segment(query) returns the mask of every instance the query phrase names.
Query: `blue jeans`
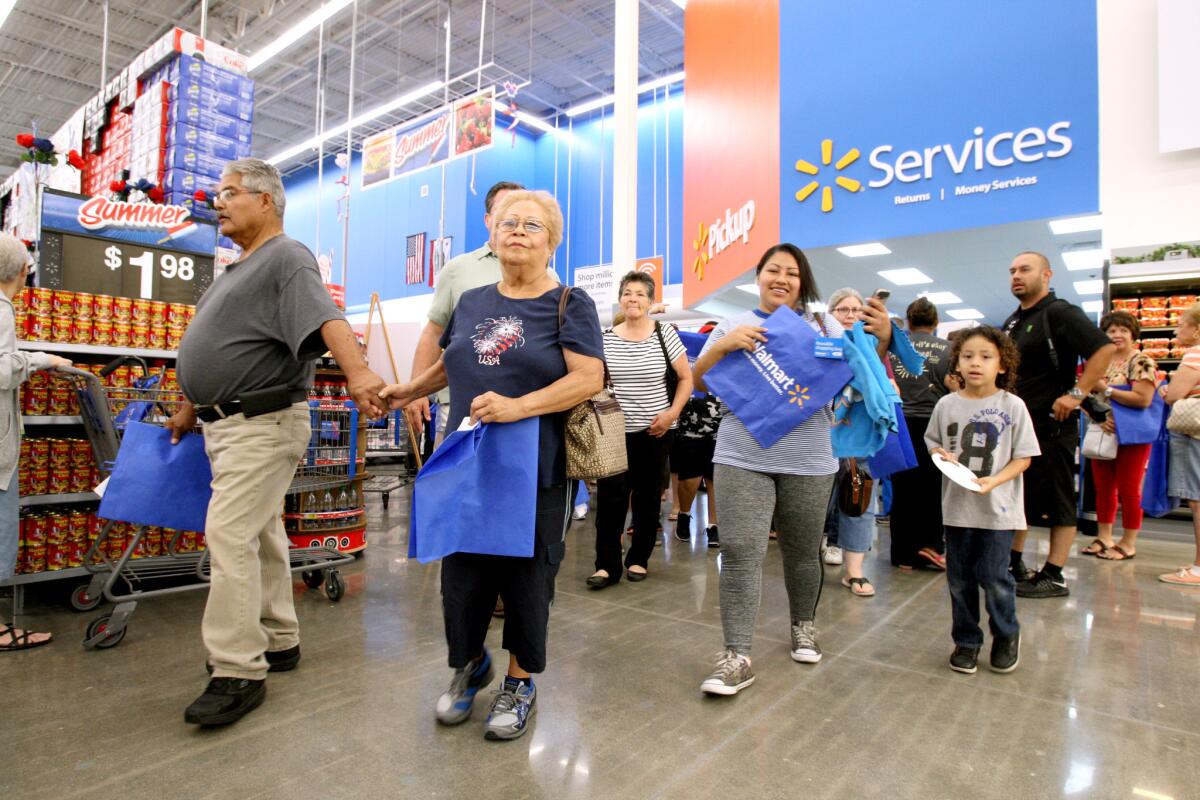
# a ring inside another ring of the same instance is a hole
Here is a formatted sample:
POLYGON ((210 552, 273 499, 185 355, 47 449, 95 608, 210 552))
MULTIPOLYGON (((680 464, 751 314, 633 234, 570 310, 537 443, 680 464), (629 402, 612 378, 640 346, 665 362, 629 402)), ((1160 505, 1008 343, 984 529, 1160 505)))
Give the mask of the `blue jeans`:
POLYGON ((952 637, 957 646, 976 648, 982 647, 984 637, 980 625, 979 590, 983 590, 989 618, 989 628, 994 639, 1008 639, 1020 633, 1016 614, 1015 581, 1008 569, 1014 531, 945 526, 947 577, 952 606, 952 637))
POLYGON ((14 469, 10 484, 6 490, 0 490, 0 582, 14 574, 19 541, 19 499, 17 470, 14 469))

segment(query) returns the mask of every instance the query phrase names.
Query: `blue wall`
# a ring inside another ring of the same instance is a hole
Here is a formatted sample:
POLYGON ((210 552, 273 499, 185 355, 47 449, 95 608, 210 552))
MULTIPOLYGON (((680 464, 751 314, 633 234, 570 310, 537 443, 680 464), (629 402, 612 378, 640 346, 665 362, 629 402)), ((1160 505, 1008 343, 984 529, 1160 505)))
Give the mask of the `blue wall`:
MULTIPOLYGON (((480 246, 487 237, 482 221, 485 192, 496 181, 509 180, 556 193, 568 222, 565 239, 554 257, 558 274, 571 282, 575 267, 593 265, 611 260, 612 180, 612 126, 610 109, 573 122, 570 139, 549 134, 530 135, 522 125, 514 143, 505 117, 500 117, 497 143, 475 159, 475 195, 469 191, 471 160, 459 159, 446 164, 445 234, 453 237, 452 256, 480 246), (601 180, 603 184, 604 230, 600 230, 601 180)), ((441 200, 441 168, 429 169, 365 191, 359 189, 360 153, 352 161, 350 246, 346 302, 349 307, 367 303, 373 291, 386 300, 432 292, 428 284, 406 285, 404 264, 405 236, 424 231, 430 239, 437 235, 441 200), (428 195, 420 197, 421 185, 428 185, 428 195)), ((674 90, 669 105, 660 92, 657 104, 650 98, 639 109, 638 256, 666 255, 668 284, 682 281, 681 260, 682 192, 682 94, 674 90), (654 162, 657 152, 657 182, 654 162), (657 227, 654 210, 657 200, 657 227)), ((314 167, 285 178, 287 195, 286 232, 316 250, 317 171, 314 167)), ((340 276, 342 227, 337 218, 337 199, 342 191, 336 183, 341 171, 327 158, 321 199, 320 246, 324 252, 334 251, 334 280, 340 276)))

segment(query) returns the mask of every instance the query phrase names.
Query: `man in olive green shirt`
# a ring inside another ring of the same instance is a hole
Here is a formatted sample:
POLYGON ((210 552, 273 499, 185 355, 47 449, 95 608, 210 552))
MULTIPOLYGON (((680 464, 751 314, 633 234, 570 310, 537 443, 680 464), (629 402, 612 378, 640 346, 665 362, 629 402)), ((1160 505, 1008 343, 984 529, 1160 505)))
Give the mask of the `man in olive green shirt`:
MULTIPOLYGON (((437 276, 433 301, 427 315, 428 320, 421 333, 414 356, 411 374, 414 378, 434 364, 440 355, 439 341, 463 293, 471 289, 500 282, 501 278, 500 261, 487 243, 481 247, 451 259, 437 276)), ((525 189, 521 184, 503 181, 491 186, 485 197, 485 225, 490 234, 492 223, 491 212, 505 192, 525 189)), ((407 405, 405 410, 410 426, 419 432, 430 419, 430 403, 426 397, 407 405)), ((436 396, 439 407, 435 441, 439 444, 446 431, 450 401, 449 388, 440 391, 436 396)), ((550 269, 556 280, 558 276, 550 269)))

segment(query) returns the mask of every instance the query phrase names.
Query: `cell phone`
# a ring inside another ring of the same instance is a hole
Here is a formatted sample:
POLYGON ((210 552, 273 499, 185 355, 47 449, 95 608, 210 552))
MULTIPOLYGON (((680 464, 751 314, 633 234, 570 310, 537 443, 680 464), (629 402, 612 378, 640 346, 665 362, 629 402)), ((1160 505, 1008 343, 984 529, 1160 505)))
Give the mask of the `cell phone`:
POLYGON ((886 288, 880 288, 876 290, 872 296, 879 300, 882 303, 886 303, 891 294, 891 290, 886 288))

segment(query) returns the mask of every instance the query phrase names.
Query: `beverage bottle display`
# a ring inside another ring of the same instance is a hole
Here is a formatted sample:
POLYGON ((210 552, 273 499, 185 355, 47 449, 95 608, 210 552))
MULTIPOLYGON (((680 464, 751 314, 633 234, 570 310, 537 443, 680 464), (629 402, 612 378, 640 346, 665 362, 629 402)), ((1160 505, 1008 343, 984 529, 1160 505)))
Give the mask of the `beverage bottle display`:
POLYGON ((349 497, 345 487, 343 487, 338 494, 336 502, 336 511, 348 511, 351 507, 349 497))

